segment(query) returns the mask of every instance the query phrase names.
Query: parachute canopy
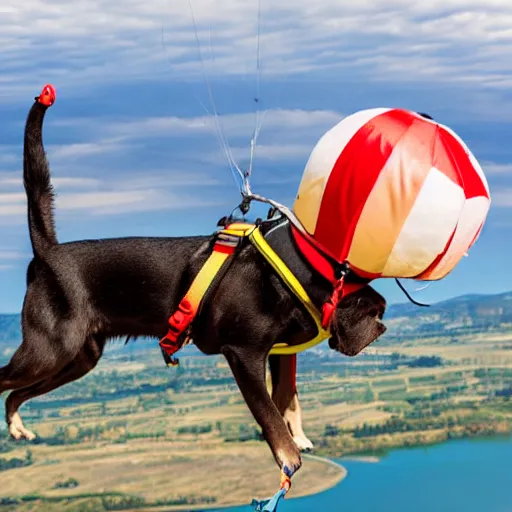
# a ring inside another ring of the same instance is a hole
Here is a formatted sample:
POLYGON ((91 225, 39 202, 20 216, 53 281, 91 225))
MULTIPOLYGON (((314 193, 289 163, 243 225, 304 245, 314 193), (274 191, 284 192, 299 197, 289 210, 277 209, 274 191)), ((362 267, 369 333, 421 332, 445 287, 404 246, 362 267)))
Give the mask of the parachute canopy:
POLYGON ((403 110, 382 108, 361 111, 347 117, 323 135, 314 148, 305 168, 293 209, 297 217, 314 240, 339 262, 348 262, 356 273, 368 278, 389 277, 437 280, 447 275, 458 263, 479 236, 490 206, 490 194, 486 178, 478 162, 460 137, 449 128, 415 113, 403 110))

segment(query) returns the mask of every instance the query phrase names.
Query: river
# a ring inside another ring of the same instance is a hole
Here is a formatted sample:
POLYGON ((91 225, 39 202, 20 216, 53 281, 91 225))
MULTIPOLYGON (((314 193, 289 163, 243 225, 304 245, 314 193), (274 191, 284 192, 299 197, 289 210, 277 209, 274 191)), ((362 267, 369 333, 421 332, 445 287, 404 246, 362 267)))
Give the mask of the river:
MULTIPOLYGON (((336 460, 348 470, 348 476, 335 487, 318 495, 282 501, 277 512, 374 512, 484 512, 512 512, 512 437, 489 440, 467 440, 450 442, 439 445, 392 451, 378 462, 367 462, 340 459, 336 460)), ((253 509, 248 506, 223 509, 223 512, 248 512, 253 509)))

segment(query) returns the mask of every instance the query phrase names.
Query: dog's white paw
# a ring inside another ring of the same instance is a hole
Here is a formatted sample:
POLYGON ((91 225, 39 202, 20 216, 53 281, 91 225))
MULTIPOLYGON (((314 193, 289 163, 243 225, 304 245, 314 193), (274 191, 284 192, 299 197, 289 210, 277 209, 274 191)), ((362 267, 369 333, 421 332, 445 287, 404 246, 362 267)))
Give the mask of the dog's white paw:
POLYGON ((18 440, 25 439, 29 441, 33 441, 37 436, 31 431, 25 428, 21 419, 21 418, 17 412, 13 416, 9 425, 9 433, 13 439, 18 440))
POLYGON ((308 452, 313 450, 314 446, 312 442, 304 435, 300 436, 295 436, 294 435, 293 440, 298 449, 302 452, 308 452))
POLYGON ((22 439, 22 433, 18 430, 14 424, 10 424, 9 427, 9 433, 11 437, 15 440, 19 440, 22 439))
POLYGON ((21 432, 24 439, 25 439, 28 441, 32 441, 36 439, 36 434, 31 431, 27 429, 23 428, 21 432))

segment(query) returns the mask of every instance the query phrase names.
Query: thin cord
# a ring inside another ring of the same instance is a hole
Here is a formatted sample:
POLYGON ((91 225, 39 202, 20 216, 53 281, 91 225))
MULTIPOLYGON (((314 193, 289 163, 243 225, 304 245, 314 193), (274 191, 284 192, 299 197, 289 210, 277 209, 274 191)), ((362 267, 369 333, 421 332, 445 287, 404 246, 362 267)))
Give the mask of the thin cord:
POLYGON ((250 180, 252 173, 257 142, 263 123, 266 112, 265 110, 261 122, 259 118, 260 110, 259 112, 260 96, 261 58, 261 53, 260 49, 261 45, 261 0, 258 0, 257 36, 256 67, 256 88, 254 100, 255 104, 255 124, 252 138, 250 144, 250 160, 248 169, 245 174, 244 185, 244 194, 251 195, 250 180))
POLYGON ((205 81, 207 88, 213 112, 213 115, 219 139, 221 141, 224 152, 229 164, 236 183, 235 172, 235 168, 243 182, 244 178, 244 174, 237 165, 230 148, 225 138, 220 121, 210 81, 206 69, 200 43, 194 14, 191 0, 188 0, 191 15, 194 28, 196 43, 205 81))
POLYGON ((399 280, 400 279, 395 278, 395 281, 398 285, 402 291, 410 301, 412 303, 418 306, 423 307, 430 307, 430 304, 427 304, 421 303, 412 298, 412 297, 399 280))

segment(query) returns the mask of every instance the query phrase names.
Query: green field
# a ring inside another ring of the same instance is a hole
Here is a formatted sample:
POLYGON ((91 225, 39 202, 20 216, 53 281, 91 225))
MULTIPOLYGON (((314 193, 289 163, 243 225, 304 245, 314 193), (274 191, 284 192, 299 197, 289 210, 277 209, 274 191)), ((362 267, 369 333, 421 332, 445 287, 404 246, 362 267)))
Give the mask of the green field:
MULTIPOLYGON (((162 510, 200 508, 249 502, 253 496, 266 497, 277 489, 279 475, 269 451, 236 386, 225 361, 219 357, 206 357, 193 352, 181 356, 182 366, 177 369, 164 368, 155 344, 138 343, 135 347, 114 346, 91 375, 32 402, 21 408, 26 425, 39 435, 35 444, 9 442, 4 431, 0 443, 0 510, 162 510)), ((306 432, 315 445, 315 455, 378 454, 393 447, 433 443, 455 438, 506 433, 512 431, 512 332, 505 328, 448 336, 410 337, 391 343, 386 339, 352 360, 324 348, 299 356, 299 388, 306 432)), ((343 469, 306 456, 303 467, 294 479, 291 496, 315 493, 332 485, 344 477, 343 469)), ((5 347, 4 361, 13 350, 5 347)))

